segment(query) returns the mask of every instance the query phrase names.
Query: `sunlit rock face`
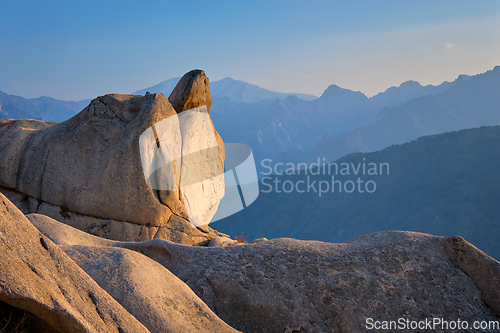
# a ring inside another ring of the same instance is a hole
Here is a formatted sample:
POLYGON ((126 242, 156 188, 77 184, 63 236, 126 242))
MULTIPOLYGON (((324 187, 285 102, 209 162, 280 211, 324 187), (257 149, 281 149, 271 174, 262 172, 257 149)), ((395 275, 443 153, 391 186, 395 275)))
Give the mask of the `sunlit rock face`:
POLYGON ((131 95, 113 94, 96 97, 83 111, 63 123, 52 123, 30 120, 3 120, 0 124, 0 185, 4 193, 26 213, 41 213, 99 236, 118 240, 133 241, 161 238, 189 245, 205 242, 219 234, 206 226, 216 211, 220 200, 224 195, 223 164, 223 143, 213 126, 209 113, 211 102, 209 80, 202 70, 193 70, 183 77, 168 99, 162 94, 131 95))
POLYGON ((141 155, 144 175, 152 189, 159 191, 159 201, 170 207, 173 212, 189 219, 194 226, 201 226, 209 223, 216 211, 219 203, 224 194, 224 188, 223 165, 220 157, 218 144, 206 106, 201 106, 181 113, 177 116, 169 117, 157 123, 143 133, 140 138, 141 155))

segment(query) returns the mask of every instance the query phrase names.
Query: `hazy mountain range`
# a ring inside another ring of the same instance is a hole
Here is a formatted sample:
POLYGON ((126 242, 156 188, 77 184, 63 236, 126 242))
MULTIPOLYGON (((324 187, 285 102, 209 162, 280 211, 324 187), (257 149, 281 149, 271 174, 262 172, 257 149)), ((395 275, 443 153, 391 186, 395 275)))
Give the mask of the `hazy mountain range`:
MULTIPOLYGON (((498 111, 500 104, 498 93, 500 78, 500 66, 490 71, 472 77, 461 74, 454 82, 445 82, 437 86, 423 86, 414 81, 409 81, 369 98, 360 92, 356 92, 333 85, 329 86, 318 99, 313 95, 277 93, 240 81, 229 78, 211 82, 211 88, 213 100, 211 115, 215 126, 226 142, 245 143, 252 148, 261 172, 260 161, 273 158, 273 163, 315 161, 318 155, 331 161, 351 152, 378 150, 393 144, 406 142, 423 135, 479 126, 500 124, 498 111)), ((74 102, 59 101, 45 97, 30 100, 1 93, 0 98, 0 118, 33 118, 60 122, 70 117, 83 108, 88 101, 74 102)), ((179 79, 175 78, 134 93, 161 92, 168 96, 179 79)))
MULTIPOLYGON (((228 77, 217 81, 210 82, 210 88, 212 96, 219 97, 226 97, 235 102, 252 103, 264 100, 284 99, 289 96, 294 96, 306 100, 311 100, 319 98, 313 95, 296 93, 284 93, 271 91, 260 87, 256 85, 247 83, 243 81, 237 80, 228 77)), ((133 93, 142 95, 149 91, 152 93, 162 93, 168 97, 174 88, 180 78, 169 79, 149 88, 139 90, 133 93)))
POLYGON ((328 161, 332 161, 352 152, 367 152, 379 150, 394 144, 399 144, 413 140, 421 136, 468 128, 491 125, 500 125, 500 67, 496 66, 492 71, 470 77, 459 77, 450 88, 438 94, 430 94, 412 99, 401 105, 386 108, 367 125, 342 133, 324 135, 309 151, 302 151, 295 149, 277 153, 274 157, 274 163, 285 162, 311 162, 316 161, 318 157, 324 158, 328 161))
MULTIPOLYGON (((372 232, 387 230, 402 230, 423 232, 438 235, 460 235, 496 259, 500 259, 500 248, 497 243, 500 236, 500 171, 500 126, 471 129, 423 137, 409 143, 393 146, 377 152, 351 154, 336 161, 338 173, 332 165, 328 175, 328 167, 298 172, 290 175, 268 176, 260 181, 260 194, 255 202, 237 214, 209 225, 222 232, 234 235, 244 234, 251 240, 261 237, 273 238, 284 237, 332 242, 342 242, 372 232), (332 194, 332 176, 336 182, 332 194), (346 166, 347 162, 349 175, 344 175, 346 166), (325 193, 319 195, 320 185, 325 193), (374 174, 372 162, 377 167, 374 174)), ((284 171, 293 172, 289 165, 284 171)))
MULTIPOLYGON (((70 118, 88 105, 91 99, 86 99, 78 102, 57 100, 50 97, 43 96, 38 98, 28 99, 19 96, 9 95, 0 91, 0 118, 26 118, 60 122, 70 118)), ((283 99, 289 96, 296 96, 305 100, 310 100, 317 99, 317 96, 305 94, 290 94, 272 91, 261 88, 255 85, 229 78, 226 78, 218 81, 211 82, 211 90, 212 96, 216 99, 221 98, 224 100, 228 99, 232 102, 241 103, 253 103, 268 100, 283 99)), ((180 78, 174 78, 162 82, 154 86, 136 91, 132 94, 145 94, 146 90, 152 93, 162 93, 168 97, 180 78)))
POLYGON ((90 100, 85 100, 77 102, 57 100, 46 96, 32 99, 26 99, 22 97, 6 94, 0 91, 0 118, 23 118, 44 120, 51 121, 64 121, 77 113, 87 106, 90 100))
POLYGON ((367 125, 386 107, 404 105, 408 100, 427 95, 435 96, 455 86, 457 82, 466 80, 468 76, 462 76, 453 82, 446 82, 438 86, 421 86, 418 82, 411 81, 404 83, 398 87, 393 87, 370 98, 361 93, 341 88, 335 85, 330 85, 318 99, 308 101, 300 99, 295 96, 290 96, 283 100, 278 99, 261 101, 256 103, 242 103, 234 102, 227 98, 214 98, 211 116, 218 131, 227 142, 239 142, 247 144, 251 147, 258 161, 272 157, 278 152, 291 150, 300 152, 310 150, 324 135, 334 135, 354 130, 359 127, 367 125))

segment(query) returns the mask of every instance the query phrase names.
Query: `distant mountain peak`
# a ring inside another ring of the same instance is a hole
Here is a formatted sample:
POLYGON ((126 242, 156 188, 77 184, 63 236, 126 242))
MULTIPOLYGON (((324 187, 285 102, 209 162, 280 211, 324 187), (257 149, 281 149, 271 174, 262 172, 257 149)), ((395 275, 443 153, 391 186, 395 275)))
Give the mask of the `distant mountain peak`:
POLYGON ((163 93, 167 98, 173 90, 180 78, 181 77, 177 77, 167 80, 163 81, 160 83, 154 86, 144 89, 139 90, 133 93, 135 95, 143 95, 148 91, 152 92, 153 93, 163 93))
POLYGON ((407 88, 409 87, 413 88, 418 87, 422 87, 422 85, 417 81, 411 80, 407 80, 409 81, 404 82, 401 84, 400 84, 399 88, 407 88))
POLYGON ((456 83, 463 82, 464 82, 470 79, 472 77, 469 75, 461 74, 461 76, 460 74, 456 80, 455 79, 456 83))
POLYGON ((367 98, 364 94, 359 91, 354 91, 347 89, 339 87, 338 85, 332 84, 324 91, 320 98, 320 99, 329 98, 334 98, 342 96, 353 95, 361 95, 366 97, 367 98))
POLYGON ((216 82, 244 82, 240 80, 236 80, 230 77, 226 77, 217 81, 213 81, 216 82))

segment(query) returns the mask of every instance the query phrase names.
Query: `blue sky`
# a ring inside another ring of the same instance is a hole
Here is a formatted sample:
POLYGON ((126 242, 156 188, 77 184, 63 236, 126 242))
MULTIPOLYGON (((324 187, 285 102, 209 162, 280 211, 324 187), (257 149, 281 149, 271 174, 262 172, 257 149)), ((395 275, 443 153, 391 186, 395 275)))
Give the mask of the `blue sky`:
POLYGON ((319 95, 331 84, 363 92, 369 96, 408 80, 416 80, 423 84, 436 84, 454 79, 460 74, 478 74, 500 64, 500 1, 271 1, 229 1, 225 2, 193 1, 178 2, 128 1, 21 1, 0 0, 0 91, 29 98, 45 95, 64 100, 79 100, 113 92, 128 93, 148 87, 196 68, 204 69, 211 80, 232 77, 275 91, 308 93, 319 95))

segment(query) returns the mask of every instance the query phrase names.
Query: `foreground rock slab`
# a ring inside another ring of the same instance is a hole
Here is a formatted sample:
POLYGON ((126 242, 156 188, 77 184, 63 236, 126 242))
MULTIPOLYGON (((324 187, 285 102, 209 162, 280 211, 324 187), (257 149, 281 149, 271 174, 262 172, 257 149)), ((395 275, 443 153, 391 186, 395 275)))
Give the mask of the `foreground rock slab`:
POLYGON ((88 246, 62 246, 63 250, 104 289, 128 311, 152 332, 163 333, 169 332, 174 333, 181 332, 204 333, 208 332, 233 333, 238 332, 217 317, 203 301, 182 281, 157 262, 134 251, 120 248, 88 246))
POLYGON ((0 301, 20 309, 26 310, 59 332, 128 332, 133 333, 149 331, 96 283, 57 246, 49 239, 41 234, 26 218, 17 208, 0 193, 0 249, 2 256, 0 263, 0 301))
MULTIPOLYGON (((139 252, 162 264, 183 281, 223 320, 236 329, 247 332, 365 332, 368 317, 377 320, 396 320, 400 318, 416 321, 434 317, 472 322, 476 320, 498 321, 500 314, 500 280, 500 263, 483 253, 466 241, 457 237, 438 237, 419 233, 388 231, 367 235, 344 243, 336 244, 288 239, 278 239, 243 245, 205 248, 184 246, 161 240, 154 240, 137 243, 113 242, 112 246, 126 248, 139 252)), ((59 244, 81 242, 100 244, 100 239, 50 220, 36 226, 45 234, 59 244)))

